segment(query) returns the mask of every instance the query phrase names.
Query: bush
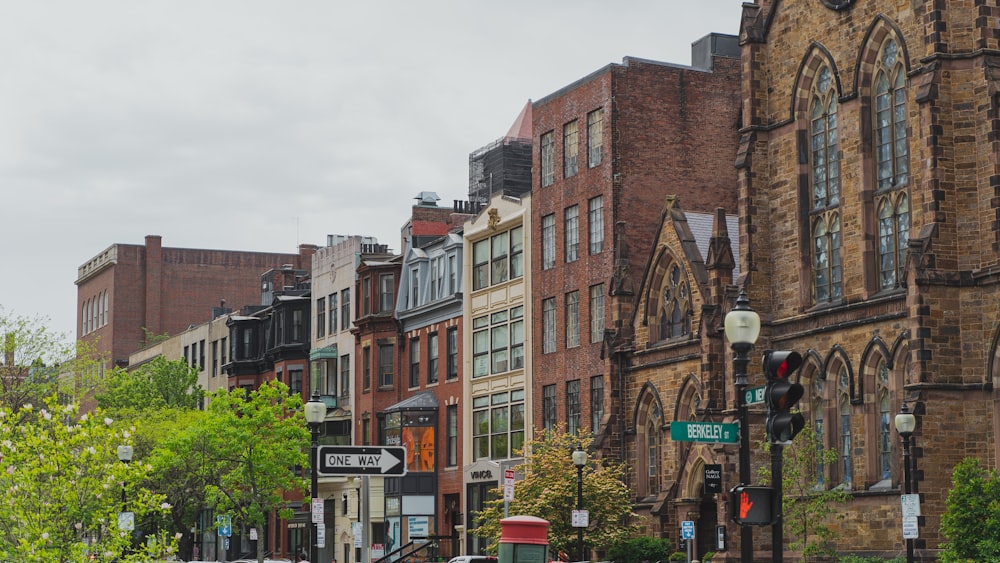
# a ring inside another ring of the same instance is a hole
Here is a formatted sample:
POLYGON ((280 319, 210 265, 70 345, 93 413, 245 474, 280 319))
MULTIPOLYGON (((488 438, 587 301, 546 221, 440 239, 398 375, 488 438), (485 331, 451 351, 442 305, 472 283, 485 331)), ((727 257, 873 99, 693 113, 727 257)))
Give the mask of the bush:
POLYGON ((672 543, 668 538, 636 537, 615 545, 608 550, 608 558, 616 563, 635 563, 663 561, 667 559, 672 549, 672 543))
POLYGON ((687 561, 687 557, 686 553, 682 552, 674 552, 669 556, 668 561, 675 562, 683 562, 687 561))

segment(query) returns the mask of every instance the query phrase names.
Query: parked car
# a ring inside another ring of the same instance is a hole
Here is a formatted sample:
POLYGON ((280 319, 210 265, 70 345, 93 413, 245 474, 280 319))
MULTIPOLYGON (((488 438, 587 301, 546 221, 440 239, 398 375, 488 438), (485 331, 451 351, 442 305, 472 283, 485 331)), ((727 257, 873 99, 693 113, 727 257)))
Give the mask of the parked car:
POLYGON ((481 555, 462 555, 451 558, 448 563, 497 563, 498 557, 481 555))

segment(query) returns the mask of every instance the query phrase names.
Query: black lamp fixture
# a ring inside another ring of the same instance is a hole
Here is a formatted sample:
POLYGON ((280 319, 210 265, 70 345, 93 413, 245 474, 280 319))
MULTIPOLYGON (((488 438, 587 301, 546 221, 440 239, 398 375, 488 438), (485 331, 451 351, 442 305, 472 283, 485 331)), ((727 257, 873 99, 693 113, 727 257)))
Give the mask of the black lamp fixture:
MULTIPOLYGON (((901 408, 901 412, 895 416, 894 423, 897 431, 903 439, 903 445, 904 493, 908 495, 912 493, 911 456, 911 438, 916 426, 916 416, 909 410, 908 406, 904 403, 901 408)), ((905 540, 906 544, 906 559, 907 563, 914 563, 914 549, 913 540, 909 538, 905 540)))
MULTIPOLYGON (((311 398, 304 406, 304 415, 311 432, 311 455, 310 459, 311 473, 311 497, 313 501, 318 498, 318 439, 321 425, 326 417, 327 410, 326 405, 319 396, 318 391, 314 389, 311 398)), ((317 544, 319 522, 314 521, 312 528, 312 538, 310 544, 310 561, 318 561, 317 544)))
MULTIPOLYGON (((746 288, 742 287, 732 310, 726 314, 724 321, 726 337, 734 353, 733 366, 740 435, 738 458, 739 458, 739 476, 741 485, 751 485, 749 423, 745 392, 748 382, 746 370, 749 360, 748 353, 759 337, 761 328, 760 317, 750 306, 746 288)), ((741 542, 741 561, 752 561, 754 548, 751 525, 742 525, 740 534, 741 542)))
MULTIPOLYGON (((577 469, 577 511, 583 511, 583 492, 582 485, 583 481, 582 477, 583 469, 587 463, 588 459, 588 453, 578 444, 575 450, 572 452, 571 457, 573 463, 577 469)), ((584 561, 584 555, 583 526, 577 526, 577 550, 578 554, 577 561, 584 561)))

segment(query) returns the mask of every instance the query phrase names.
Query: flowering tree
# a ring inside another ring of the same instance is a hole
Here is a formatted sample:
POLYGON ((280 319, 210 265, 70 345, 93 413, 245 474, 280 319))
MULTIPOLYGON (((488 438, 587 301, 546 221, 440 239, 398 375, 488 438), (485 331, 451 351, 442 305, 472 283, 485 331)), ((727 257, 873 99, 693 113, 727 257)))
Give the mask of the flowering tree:
MULTIPOLYGON (((549 521, 548 540, 552 553, 562 551, 575 552, 577 529, 572 527, 571 517, 577 501, 577 469, 572 462, 571 453, 578 447, 587 450, 593 441, 592 435, 581 431, 578 435, 569 434, 561 427, 544 433, 541 437, 526 444, 524 450, 524 463, 516 468, 525 477, 515 483, 515 497, 509 506, 509 514, 536 516, 549 521)), ((590 457, 582 472, 583 505, 589 512, 589 526, 584 531, 584 542, 588 549, 605 549, 628 539, 637 532, 636 515, 631 512, 631 492, 625 483, 624 464, 590 457)), ((473 532, 490 541, 490 549, 494 550, 498 547, 504 510, 501 491, 496 491, 498 500, 491 501, 477 516, 479 526, 473 532)))
POLYGON ((131 532, 119 527, 119 512, 133 512, 136 521, 169 508, 160 497, 136 486, 151 468, 139 459, 127 465, 117 460, 117 446, 130 444, 132 431, 117 428, 113 421, 99 412, 81 415, 75 406, 59 404, 52 398, 39 409, 28 403, 15 411, 0 410, 0 507, 0 559, 25 563, 78 562, 91 555, 98 561, 147 561, 173 551, 174 538, 164 538, 133 549, 131 532))

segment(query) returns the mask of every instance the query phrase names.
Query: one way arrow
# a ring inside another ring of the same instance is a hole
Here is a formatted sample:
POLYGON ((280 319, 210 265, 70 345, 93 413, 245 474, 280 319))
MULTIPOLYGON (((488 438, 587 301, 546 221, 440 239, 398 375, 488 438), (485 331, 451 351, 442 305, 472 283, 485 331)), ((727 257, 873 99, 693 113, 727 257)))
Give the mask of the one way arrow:
POLYGON ((321 446, 318 452, 319 461, 318 468, 318 473, 322 475, 403 475, 407 472, 405 464, 406 454, 405 448, 384 446, 321 446))

